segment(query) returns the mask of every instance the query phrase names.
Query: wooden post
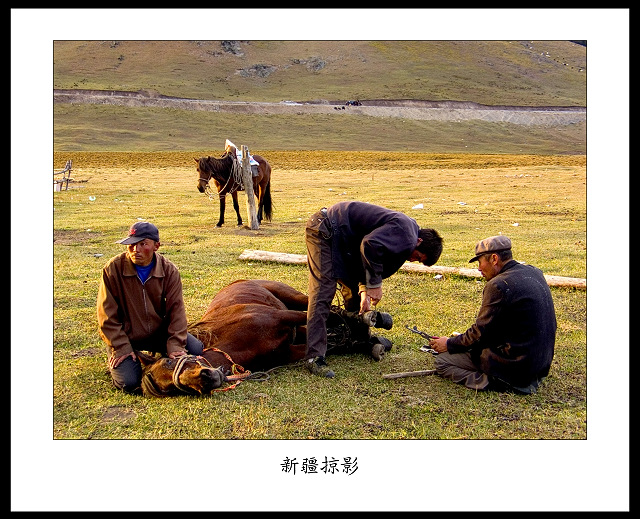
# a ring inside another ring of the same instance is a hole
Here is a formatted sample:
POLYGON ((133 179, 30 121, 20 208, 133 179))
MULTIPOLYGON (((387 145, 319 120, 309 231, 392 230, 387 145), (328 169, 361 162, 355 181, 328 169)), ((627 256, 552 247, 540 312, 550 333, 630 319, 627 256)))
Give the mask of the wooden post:
POLYGON ((65 179, 63 174, 63 178, 65 181, 65 191, 66 189, 67 191, 70 178, 72 167, 72 162, 70 158, 66 163, 65 168, 66 172, 67 170, 66 177, 65 179))
POLYGON ((242 166, 243 182, 247 199, 247 213, 250 224, 251 230, 256 230, 260 227, 257 219, 257 215, 255 199, 249 154, 247 146, 242 145, 242 166))
POLYGON ((59 172, 54 172, 54 178, 56 174, 57 175, 62 174, 62 178, 58 180, 54 179, 54 191, 61 191, 64 185, 64 191, 68 189, 69 182, 74 180, 71 178, 72 166, 72 159, 68 159, 63 170, 59 172))
MULTIPOLYGON (((306 255, 302 254, 279 253, 275 252, 255 250, 248 250, 244 251, 238 258, 244 260, 269 261, 279 263, 296 264, 307 265, 307 260, 306 255)), ((406 262, 400 269, 404 271, 431 274, 450 274, 473 278, 482 278, 482 274, 476 269, 441 266, 434 265, 430 267, 420 264, 406 262)), ((564 277, 545 274, 545 278, 549 286, 556 287, 569 287, 586 290, 586 278, 580 278, 564 277)))
POLYGON ((430 370, 424 370, 408 372, 403 372, 387 374, 383 374, 382 377, 385 379, 391 379, 411 377, 434 375, 436 372, 435 368, 430 370))

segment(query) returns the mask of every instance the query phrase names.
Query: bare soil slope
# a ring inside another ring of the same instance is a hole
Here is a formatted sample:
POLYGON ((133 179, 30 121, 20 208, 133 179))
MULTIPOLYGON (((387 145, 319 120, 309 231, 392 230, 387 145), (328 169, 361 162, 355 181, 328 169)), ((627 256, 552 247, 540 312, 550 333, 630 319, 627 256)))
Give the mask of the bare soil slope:
POLYGON ((447 121, 480 120, 491 122, 507 122, 524 125, 559 126, 578 123, 586 120, 586 107, 557 107, 489 106, 471 102, 408 100, 363 100, 358 106, 326 101, 247 102, 235 101, 189 99, 166 96, 148 91, 115 91, 59 89, 54 91, 54 103, 91 104, 107 104, 132 107, 156 107, 188 110, 253 114, 309 114, 364 115, 374 117, 393 117, 409 119, 447 121))

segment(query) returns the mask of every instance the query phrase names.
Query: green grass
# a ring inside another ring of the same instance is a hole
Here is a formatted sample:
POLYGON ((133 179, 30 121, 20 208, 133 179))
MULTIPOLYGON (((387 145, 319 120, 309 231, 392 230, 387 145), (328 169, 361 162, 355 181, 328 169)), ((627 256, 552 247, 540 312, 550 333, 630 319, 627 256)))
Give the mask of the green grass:
POLYGON ((252 101, 312 100, 393 99, 412 99, 473 101, 486 104, 545 106, 555 105, 586 106, 587 47, 567 41, 329 41, 239 41, 241 55, 225 52, 220 41, 58 41, 54 42, 53 87, 67 89, 148 90, 175 97, 252 101), (266 65, 272 72, 267 75, 252 74, 251 69, 257 65, 266 65))
MULTIPOLYGON (((226 53, 219 41, 54 41, 53 87, 57 89, 140 90, 176 97, 241 101, 328 101, 341 103, 354 99, 412 99, 438 101, 464 101, 492 105, 551 106, 586 106, 586 47, 567 41, 240 41, 241 54, 226 53), (266 78, 240 72, 260 64, 274 68, 266 78)), ((586 153, 586 123, 552 127, 474 121, 452 122, 430 121, 335 114, 327 115, 250 115, 153 108, 136 108, 102 105, 55 104, 53 148, 57 151, 135 151, 220 150, 226 138, 265 150, 403 151, 436 153, 525 154, 553 155, 586 153)))
POLYGON ((476 121, 453 122, 425 121, 397 118, 361 116, 303 115, 249 115, 156 108, 132 108, 104 105, 83 105, 55 104, 54 109, 54 150, 59 151, 168 151, 201 149, 210 151, 222 150, 226 137, 237 143, 244 142, 257 149, 302 150, 373 151, 398 151, 435 153, 528 154, 552 155, 563 154, 586 154, 586 122, 559 127, 527 126, 510 123, 495 123, 476 121))
POLYGON ((402 210, 440 231, 446 240, 440 265, 465 266, 477 239, 500 232, 512 237, 516 257, 555 275, 586 277, 585 162, 578 157, 497 157, 388 154, 353 154, 354 163, 385 162, 388 167, 375 170, 340 169, 340 154, 264 151, 263 155, 277 164, 290 156, 291 168, 273 168, 274 220, 253 231, 230 224, 216 229, 218 205, 196 191, 192 154, 56 154, 56 162, 73 155, 76 180, 88 180, 54 195, 54 330, 53 437, 60 439, 586 439, 586 292, 574 289, 552 289, 559 324, 556 353, 551 372, 540 391, 531 397, 492 393, 475 393, 433 376, 386 381, 384 373, 432 368, 433 358, 419 351, 420 338, 404 329, 407 324, 438 335, 463 330, 472 323, 480 301, 483 282, 453 275, 439 281, 428 275, 400 272, 385 282, 385 295, 379 309, 392 313, 395 327, 384 335, 394 342, 392 351, 379 363, 360 355, 334 357, 329 360, 337 375, 334 380, 317 380, 295 365, 277 370, 267 382, 245 382, 235 389, 204 398, 181 397, 157 400, 123 394, 111 387, 104 348, 96 332, 95 301, 100 270, 107 259, 123 250, 116 242, 138 217, 155 222, 161 230, 161 252, 178 265, 182 274, 188 320, 196 321, 219 289, 238 278, 278 279, 306 292, 306 267, 237 260, 244 248, 304 254, 303 227, 308 215, 319 207, 343 199, 360 199, 402 210), (426 209, 411 210, 420 201, 426 209), (438 168, 445 158, 449 167, 438 168), (313 169, 322 160, 323 168, 313 169))

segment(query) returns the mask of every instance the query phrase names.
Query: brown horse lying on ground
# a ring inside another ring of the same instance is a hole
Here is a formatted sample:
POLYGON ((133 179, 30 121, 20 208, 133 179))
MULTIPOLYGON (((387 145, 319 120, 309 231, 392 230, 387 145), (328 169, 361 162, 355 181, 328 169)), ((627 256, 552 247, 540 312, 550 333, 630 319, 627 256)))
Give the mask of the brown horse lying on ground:
MULTIPOLYGON (((191 325, 189 331, 203 342, 205 349, 199 363, 197 357, 188 360, 177 370, 178 359, 159 358, 142 358, 145 381, 142 392, 149 396, 169 396, 180 392, 205 395, 219 389, 222 384, 248 378, 252 371, 262 371, 303 360, 306 350, 306 313, 308 299, 306 295, 281 282, 261 280, 239 280, 225 287, 214 297, 201 320, 191 325)), ((392 345, 387 339, 371 335, 371 326, 391 328, 391 316, 377 312, 369 312, 362 317, 333 306, 327 325, 329 354, 350 353, 368 353, 379 361, 392 345)))

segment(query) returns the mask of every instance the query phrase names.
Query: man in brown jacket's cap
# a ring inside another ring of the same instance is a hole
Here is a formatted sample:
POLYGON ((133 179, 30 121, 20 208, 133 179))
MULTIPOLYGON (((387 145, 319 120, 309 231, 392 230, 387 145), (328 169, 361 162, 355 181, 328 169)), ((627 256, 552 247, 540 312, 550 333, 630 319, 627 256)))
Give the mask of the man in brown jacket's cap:
POLYGON ((128 246, 127 250, 109 261, 103 269, 97 299, 97 315, 100 335, 107 346, 110 372, 115 386, 128 392, 137 392, 140 387, 142 369, 135 351, 159 352, 173 359, 186 354, 201 355, 204 345, 187 331, 187 322, 180 275, 176 266, 156 251, 160 248, 159 232, 156 226, 148 222, 137 222, 131 226, 128 236, 117 242, 128 246))

